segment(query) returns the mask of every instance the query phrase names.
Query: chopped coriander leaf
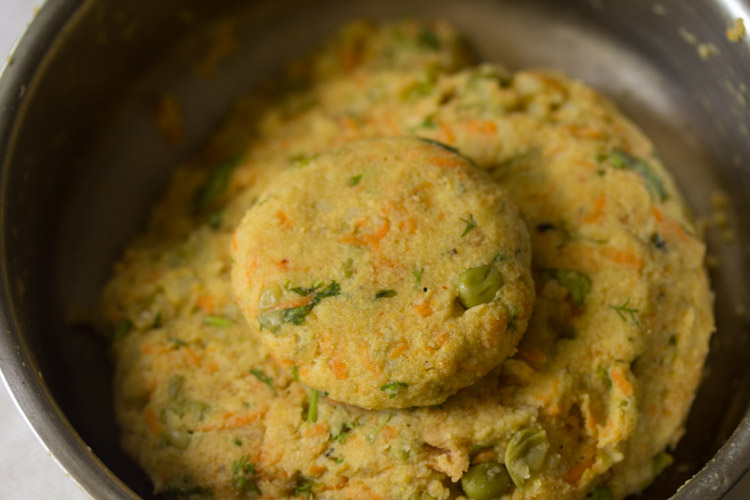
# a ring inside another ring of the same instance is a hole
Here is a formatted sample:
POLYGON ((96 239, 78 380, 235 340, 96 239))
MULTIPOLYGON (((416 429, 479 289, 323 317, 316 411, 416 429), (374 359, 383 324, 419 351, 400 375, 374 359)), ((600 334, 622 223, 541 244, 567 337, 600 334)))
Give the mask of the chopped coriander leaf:
POLYGON ((220 227, 222 222, 222 213, 219 211, 214 211, 206 216, 206 221, 212 229, 216 229, 220 227))
POLYGON ((442 142, 435 140, 427 138, 422 137, 418 137, 418 139, 429 144, 440 147, 450 152, 463 156, 457 148, 448 145, 442 142))
POLYGON ((420 45, 426 48, 433 50, 438 50, 440 47, 440 42, 436 34, 432 31, 428 29, 423 29, 419 35, 419 41, 420 45))
POLYGON ((420 285, 421 278, 424 271, 424 268, 415 268, 412 270, 412 274, 415 280, 415 289, 418 289, 420 285))
POLYGON ((253 375, 259 380, 270 388, 274 395, 277 396, 278 394, 274 388, 272 379, 268 376, 261 370, 257 369, 251 369, 250 372, 253 375))
POLYGON ((122 338, 131 331, 134 325, 130 319, 126 318, 117 325, 113 333, 113 337, 116 341, 122 338))
POLYGON ((229 181, 235 169, 241 164, 244 157, 240 156, 232 160, 224 163, 215 168, 209 175, 206 181, 194 194, 192 200, 192 206, 194 213, 199 213, 204 211, 213 205, 224 193, 229 185, 229 181))
POLYGON ((376 293, 375 298, 376 299, 393 297, 397 295, 397 291, 390 289, 386 289, 388 290, 381 290, 376 293))
POLYGON ((608 388, 611 388, 613 384, 612 383, 611 379, 608 372, 604 367, 600 366, 599 366, 596 371, 596 375, 602 379, 603 380, 604 380, 608 388))
POLYGON ((380 387, 380 390, 385 391, 389 398, 389 399, 393 399, 399 395, 408 388, 408 384, 401 382, 391 382, 380 387))
POLYGON ((235 438, 233 442, 235 446, 242 446, 242 441, 240 439, 236 438, 235 438))
POLYGON ((501 253, 497 253, 493 259, 493 262, 504 262, 506 259, 507 258, 505 254, 501 253))
POLYGON ((409 101, 412 100, 429 95, 432 91, 434 87, 434 83, 427 81, 422 81, 420 82, 415 82, 403 88, 400 93, 400 98, 405 101, 409 101))
POLYGON ((307 165, 314 159, 319 155, 314 155, 298 154, 290 158, 290 162, 297 167, 303 167, 307 165))
POLYGON ((470 216, 468 220, 467 220, 463 218, 459 218, 462 222, 466 223, 466 227, 461 236, 462 237, 466 236, 469 232, 477 227, 477 224, 474 218, 473 219, 473 214, 470 214, 470 216))
POLYGON ((184 497, 198 496, 205 497, 212 497, 213 495, 211 491, 204 488, 200 486, 186 487, 182 486, 172 486, 167 489, 164 494, 169 497, 177 497, 175 498, 184 497))
POLYGON ((325 298, 339 295, 340 291, 340 286, 336 281, 331 281, 331 283, 319 291, 316 290, 323 284, 315 284, 310 288, 304 288, 298 287, 290 288, 290 290, 304 296, 315 294, 311 302, 306 305, 288 309, 282 310, 282 321, 290 324, 299 325, 303 324, 305 318, 319 302, 325 298))
POLYGON ((609 305, 608 307, 616 312, 623 321, 627 322, 627 318, 626 315, 630 317, 630 318, 634 324, 638 323, 638 319, 636 315, 640 312, 638 309, 628 307, 630 299, 627 299, 622 305, 618 306, 609 305))
POLYGON ((307 421, 313 423, 317 422, 318 412, 318 400, 319 394, 317 390, 311 389, 309 396, 309 403, 307 415, 307 421))
POLYGON ((313 484, 310 480, 302 478, 304 479, 300 479, 295 487, 293 492, 294 496, 299 497, 305 498, 306 500, 310 500, 314 499, 314 494, 312 490, 313 484))
POLYGON ((356 186, 361 181, 363 174, 358 174, 358 175, 351 177, 348 182, 349 186, 356 186))
POLYGON ((438 124, 436 120, 436 114, 432 113, 423 118, 423 120, 419 123, 418 128, 432 129, 437 128, 438 124))
POLYGON ((613 496, 610 490, 606 487, 602 485, 598 485, 585 497, 590 500, 612 500, 613 496))
POLYGON ((354 429, 354 425, 348 422, 344 422, 339 430, 339 432, 334 435, 331 435, 331 440, 336 440, 341 444, 345 444, 349 436, 349 433, 354 429))
POLYGON ((234 485, 237 490, 244 492, 260 493, 260 490, 257 485, 254 478, 255 474, 255 465, 249 461, 249 455, 243 455, 239 460, 233 461, 232 465, 233 479, 234 485))
POLYGON ((514 305, 511 311, 509 319, 506 327, 506 331, 515 332, 516 332, 516 327, 514 323, 514 321, 517 315, 517 307, 514 305))
POLYGON ((178 338, 174 337, 169 337, 168 340, 173 343, 178 347, 182 347, 187 345, 188 344, 184 341, 178 338))
POLYGON ((204 317, 204 324, 220 328, 228 328, 234 325, 234 321, 226 317, 222 316, 209 315, 204 317))
POLYGON ((663 201, 667 199, 668 195, 661 178, 653 169, 650 165, 643 160, 632 155, 621 149, 615 149, 610 155, 610 161, 615 168, 632 170, 641 176, 648 192, 656 199, 663 201))
POLYGON ((592 284, 591 279, 586 275, 573 270, 559 269, 554 271, 555 280, 563 287, 569 291, 574 302, 579 306, 583 306, 592 284))
POLYGON ((663 251, 667 250, 667 243, 662 237, 660 234, 655 232, 651 235, 650 240, 653 245, 658 249, 663 251))
POLYGON ((293 379, 295 382, 299 382, 299 377, 298 368, 296 365, 292 365, 291 370, 293 379))

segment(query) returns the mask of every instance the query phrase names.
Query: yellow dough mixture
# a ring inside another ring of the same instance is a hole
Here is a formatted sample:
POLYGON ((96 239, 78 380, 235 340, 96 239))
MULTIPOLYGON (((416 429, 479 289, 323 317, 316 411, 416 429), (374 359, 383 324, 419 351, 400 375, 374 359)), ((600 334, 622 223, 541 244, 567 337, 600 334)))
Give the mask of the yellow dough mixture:
POLYGON ((316 53, 290 68, 288 90, 270 97, 259 93, 240 101, 224 126, 193 161, 177 169, 144 234, 127 248, 103 294, 103 313, 114 330, 115 408, 124 446, 166 498, 369 500, 618 499, 646 488, 669 463, 698 385, 713 326, 709 285, 703 266, 704 249, 672 180, 648 139, 605 98, 583 84, 551 71, 527 70, 512 73, 495 64, 474 65, 462 36, 444 23, 391 22, 380 25, 358 22, 346 26, 316 53), (491 284, 480 304, 462 300, 463 271, 483 266, 478 282, 491 284), (449 184, 432 183, 421 200, 411 187, 441 175, 449 184), (363 167, 350 159, 367 152, 382 156, 363 167), (426 199, 433 205, 422 217, 414 211, 426 199), (446 344, 445 357, 428 352, 446 344), (441 361, 444 371, 424 369, 441 361))

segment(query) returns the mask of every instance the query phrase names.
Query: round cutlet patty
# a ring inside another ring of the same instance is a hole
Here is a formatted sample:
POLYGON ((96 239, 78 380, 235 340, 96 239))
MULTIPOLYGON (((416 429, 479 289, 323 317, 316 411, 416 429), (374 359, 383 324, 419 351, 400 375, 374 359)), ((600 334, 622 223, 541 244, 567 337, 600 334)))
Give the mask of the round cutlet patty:
POLYGON ((515 351, 532 310, 534 291, 530 271, 529 237, 514 205, 489 177, 458 152, 439 143, 413 138, 361 140, 312 159, 308 164, 285 171, 273 181, 257 204, 247 212, 234 235, 232 281, 236 299, 250 327, 258 333, 276 360, 286 366, 295 366, 301 381, 335 399, 367 408, 394 408, 439 404, 458 390, 477 381, 515 351))

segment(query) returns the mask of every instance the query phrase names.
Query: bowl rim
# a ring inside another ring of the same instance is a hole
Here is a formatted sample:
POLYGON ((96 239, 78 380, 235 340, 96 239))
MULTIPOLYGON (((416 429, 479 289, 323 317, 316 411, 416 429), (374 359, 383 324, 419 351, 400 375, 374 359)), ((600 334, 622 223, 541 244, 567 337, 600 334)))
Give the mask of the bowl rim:
MULTIPOLYGON (((16 407, 44 448, 81 489, 94 499, 132 500, 140 498, 105 466, 80 437, 55 401, 23 336, 19 319, 14 311, 12 288, 8 276, 9 263, 6 251, 6 232, 0 230, 0 274, 0 326, 4 333, 0 337, 0 375, 16 407)), ((4 65, 0 70, 0 200, 4 200, 8 189, 6 174, 9 150, 27 91, 41 70, 47 57, 52 54, 66 27, 73 24, 76 17, 91 0, 58 0, 44 3, 14 45, 4 65)), ((0 203, 0 220, 6 220, 6 203, 0 203)))
MULTIPOLYGON (((23 336, 19 320, 13 308, 12 287, 8 280, 8 259, 5 251, 6 233, 0 230, 0 327, 5 332, 0 337, 0 375, 14 403, 37 438, 53 458, 88 495, 95 499, 133 500, 140 498, 99 459, 81 438, 55 401, 23 336)), ((68 26, 74 26, 75 18, 96 0, 58 0, 44 3, 15 44, 6 63, 0 70, 0 183, 0 200, 4 200, 8 187, 5 176, 9 149, 28 88, 43 69, 46 58, 52 54, 68 26)), ((750 408, 733 433, 711 459, 670 498, 674 500, 721 498, 750 470, 750 408)), ((750 0, 716 0, 723 4, 739 4, 750 12, 750 0)), ((6 205, 0 201, 0 221, 5 220, 6 205)))

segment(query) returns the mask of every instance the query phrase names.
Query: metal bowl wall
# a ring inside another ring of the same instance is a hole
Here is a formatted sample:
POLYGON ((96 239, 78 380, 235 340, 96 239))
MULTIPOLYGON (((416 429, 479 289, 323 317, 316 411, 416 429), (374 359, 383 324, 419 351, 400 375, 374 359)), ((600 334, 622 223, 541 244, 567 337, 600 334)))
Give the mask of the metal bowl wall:
POLYGON ((750 385, 748 320, 741 310, 750 310, 748 283, 750 190, 750 93, 750 40, 730 44, 724 32, 737 16, 750 21, 750 2, 738 0, 662 1, 605 0, 555 1, 452 0, 279 1, 121 0, 55 0, 43 8, 24 36, 0 81, 0 315, 0 368, 18 404, 48 449, 95 499, 152 498, 150 483, 120 450, 111 407, 111 369, 105 341, 88 327, 65 320, 70 311, 95 311, 99 292, 123 246, 139 231, 175 165, 193 153, 215 128, 233 101, 254 84, 281 71, 286 60, 303 54, 344 21, 353 17, 385 18, 406 17, 447 18, 469 35, 482 59, 502 62, 510 67, 539 66, 558 68, 604 91, 652 137, 697 216, 711 213, 710 194, 718 188, 730 195, 730 223, 736 238, 726 242, 715 230, 706 233, 710 251, 721 264, 712 271, 718 329, 713 339, 707 370, 673 465, 647 490, 646 498, 717 499, 750 467, 750 385), (192 70, 194 59, 211 41, 219 24, 233 22, 239 46, 210 79, 198 78, 192 70), (154 103, 165 91, 174 94, 184 107, 186 141, 176 148, 162 142, 153 120, 154 103), (699 44, 713 44, 716 50, 705 59, 699 56, 699 44))

